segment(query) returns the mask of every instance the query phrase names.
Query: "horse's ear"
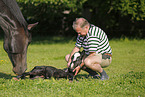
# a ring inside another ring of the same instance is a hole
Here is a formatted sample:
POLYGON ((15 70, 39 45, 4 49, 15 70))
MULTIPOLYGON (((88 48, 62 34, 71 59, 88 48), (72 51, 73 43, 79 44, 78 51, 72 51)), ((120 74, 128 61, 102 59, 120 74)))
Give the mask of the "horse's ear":
POLYGON ((29 24, 27 27, 28 30, 30 30, 38 24, 38 22, 37 22, 33 24, 29 24))

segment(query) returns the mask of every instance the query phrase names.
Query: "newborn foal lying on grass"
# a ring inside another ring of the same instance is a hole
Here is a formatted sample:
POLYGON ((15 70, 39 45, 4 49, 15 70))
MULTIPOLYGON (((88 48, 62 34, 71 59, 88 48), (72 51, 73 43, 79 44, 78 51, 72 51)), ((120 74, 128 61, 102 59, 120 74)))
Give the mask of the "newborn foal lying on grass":
POLYGON ((46 79, 50 79, 52 77, 56 78, 54 79, 65 78, 69 78, 71 81, 73 78, 73 73, 68 72, 64 70, 58 69, 54 67, 50 66, 35 66, 30 72, 26 72, 21 75, 16 77, 18 79, 19 78, 23 79, 27 76, 29 75, 31 80, 32 79, 33 79, 41 77, 42 78, 46 79))
POLYGON ((62 78, 66 78, 66 79, 68 78, 69 80, 73 80, 75 72, 72 71, 77 67, 77 66, 81 64, 83 55, 84 55, 84 52, 79 52, 75 53, 72 57, 72 61, 69 67, 64 69, 65 70, 54 68, 56 67, 48 66, 35 66, 30 72, 26 72, 21 75, 18 76, 13 79, 18 80, 19 78, 24 79, 25 79, 25 77, 29 75, 30 79, 40 78, 49 79, 52 77, 54 77, 56 79, 62 78))

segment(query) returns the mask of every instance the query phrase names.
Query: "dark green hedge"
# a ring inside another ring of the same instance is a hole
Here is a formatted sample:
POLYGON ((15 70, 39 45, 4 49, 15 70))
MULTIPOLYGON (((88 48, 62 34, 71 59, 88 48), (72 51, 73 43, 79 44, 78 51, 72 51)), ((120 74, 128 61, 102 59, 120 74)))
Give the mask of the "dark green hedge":
POLYGON ((76 35, 75 31, 72 28, 72 23, 75 18, 80 17, 85 17, 91 23, 98 26, 104 30, 110 38, 127 37, 132 37, 143 38, 145 37, 143 33, 144 33, 145 29, 144 24, 145 26, 145 0, 16 0, 18 3, 25 18, 28 22, 29 23, 39 22, 39 25, 31 32, 33 32, 33 36, 41 35, 42 36, 61 35, 68 36, 72 35, 76 35))

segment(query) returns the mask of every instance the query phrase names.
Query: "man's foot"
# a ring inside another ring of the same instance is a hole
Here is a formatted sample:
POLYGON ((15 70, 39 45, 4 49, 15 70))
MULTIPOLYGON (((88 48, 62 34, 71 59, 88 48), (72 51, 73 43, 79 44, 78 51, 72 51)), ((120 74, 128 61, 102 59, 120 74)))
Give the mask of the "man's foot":
POLYGON ((100 72, 101 78, 99 79, 104 80, 108 80, 109 78, 109 77, 104 70, 103 71, 101 74, 100 72))
POLYGON ((108 75, 104 75, 106 76, 102 75, 100 79, 103 80, 108 80, 109 79, 108 75))

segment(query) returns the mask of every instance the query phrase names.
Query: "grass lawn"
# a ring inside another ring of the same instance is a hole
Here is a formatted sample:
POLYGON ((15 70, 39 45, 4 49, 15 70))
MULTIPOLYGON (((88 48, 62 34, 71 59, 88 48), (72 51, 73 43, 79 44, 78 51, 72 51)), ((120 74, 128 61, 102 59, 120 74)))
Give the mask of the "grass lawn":
MULTIPOLYGON (((116 39, 110 40, 110 44, 112 48, 113 54, 113 59, 111 65, 105 69, 110 78, 111 79, 103 81, 99 80, 90 78, 86 79, 87 73, 83 71, 82 71, 77 75, 78 81, 69 82, 68 80, 64 79, 56 80, 52 78, 52 79, 48 80, 40 79, 30 80, 28 79, 24 80, 16 81, 11 78, 15 76, 15 75, 12 71, 12 65, 6 53, 3 49, 3 41, 1 38, 0 43, 0 97, 33 97, 31 96, 38 97, 117 97, 115 96, 122 97, 145 97, 145 40, 127 40, 129 39, 122 40, 118 40, 116 39)), ((70 53, 73 47, 74 47, 75 41, 68 39, 70 38, 52 37, 46 37, 44 38, 34 38, 31 44, 29 45, 27 55, 27 61, 28 67, 27 71, 29 71, 35 66, 48 65, 56 67, 61 69, 66 67, 65 56, 66 54, 70 53)))

